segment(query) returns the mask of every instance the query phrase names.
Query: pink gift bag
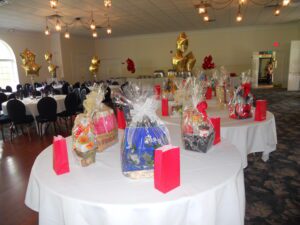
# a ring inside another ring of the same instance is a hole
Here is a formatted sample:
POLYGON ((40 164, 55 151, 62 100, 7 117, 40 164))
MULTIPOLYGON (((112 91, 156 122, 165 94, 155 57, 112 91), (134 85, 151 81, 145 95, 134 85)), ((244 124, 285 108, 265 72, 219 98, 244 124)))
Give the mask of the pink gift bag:
POLYGON ((165 145, 155 150, 154 163, 154 185, 156 189, 164 193, 166 193, 170 191, 179 186, 180 186, 180 148, 176 146, 169 145, 165 145))
POLYGON ((267 105, 267 101, 265 100, 257 100, 256 102, 255 117, 255 121, 261 121, 266 120, 267 105))
POLYGON ((210 118, 210 120, 213 125, 215 132, 215 136, 214 140, 213 145, 215 145, 221 141, 220 132, 220 124, 221 120, 220 117, 214 117, 210 118))
POLYGON ((161 102, 162 100, 162 116, 168 116, 169 115, 168 108, 168 99, 166 98, 162 98, 161 102))
POLYGON ((63 137, 59 135, 60 136, 54 137, 53 142, 53 168, 56 174, 59 175, 70 172, 69 165, 68 155, 66 141, 63 137))

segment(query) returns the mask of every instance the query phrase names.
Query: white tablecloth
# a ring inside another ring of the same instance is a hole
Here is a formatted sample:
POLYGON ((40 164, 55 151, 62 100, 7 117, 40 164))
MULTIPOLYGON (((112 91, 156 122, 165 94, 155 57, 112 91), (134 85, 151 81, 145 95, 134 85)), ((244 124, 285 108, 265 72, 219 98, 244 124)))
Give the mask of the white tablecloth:
MULTIPOLYGON (((40 99, 41 98, 37 99, 25 98, 21 101, 24 103, 26 109, 26 113, 27 115, 38 116, 38 113, 37 104, 40 99)), ((64 102, 66 95, 55 95, 53 98, 56 100, 57 104, 57 113, 59 113, 65 110, 65 106, 64 102)), ((3 113, 4 115, 8 115, 7 108, 7 101, 2 103, 2 107, 3 113)))
MULTIPOLYGON (((116 144, 102 153, 98 153, 96 163, 86 168, 79 167, 76 162, 71 151, 71 138, 67 139, 69 153, 70 173, 59 176, 55 175, 52 166, 52 145, 45 149, 37 158, 32 169, 26 195, 25 204, 32 209, 39 212, 39 225, 46 225, 60 224, 69 225, 125 225, 164 225, 168 224, 177 225, 239 225, 244 224, 245 200, 243 172, 240 155, 234 146, 228 142, 223 140, 221 144, 216 145, 206 154, 188 151, 181 149, 181 186, 166 194, 162 193, 155 189, 153 179, 132 180, 122 175, 120 157, 120 143, 116 144)), ((172 135, 172 144, 181 145, 180 130, 178 126, 168 125, 172 135)), ((119 131, 119 136, 123 135, 119 131)))
MULTIPOLYGON (((269 159, 269 155, 272 151, 276 150, 277 141, 277 137, 275 119, 274 115, 270 112, 267 112, 267 117, 265 121, 258 122, 254 121, 254 117, 249 119, 242 120, 238 120, 229 118, 228 109, 224 106, 222 106, 214 99, 207 101, 208 105, 208 109, 207 112, 209 117, 217 117, 217 116, 221 118, 221 137, 226 139, 237 147, 241 155, 243 163, 243 167, 246 168, 247 166, 247 155, 251 153, 259 152, 263 152, 262 158, 265 162, 269 159)), ((180 126, 180 117, 171 118, 173 117, 161 117, 161 111, 159 108, 158 114, 165 123, 180 126)), ((171 101, 169 105, 173 104, 171 101)))

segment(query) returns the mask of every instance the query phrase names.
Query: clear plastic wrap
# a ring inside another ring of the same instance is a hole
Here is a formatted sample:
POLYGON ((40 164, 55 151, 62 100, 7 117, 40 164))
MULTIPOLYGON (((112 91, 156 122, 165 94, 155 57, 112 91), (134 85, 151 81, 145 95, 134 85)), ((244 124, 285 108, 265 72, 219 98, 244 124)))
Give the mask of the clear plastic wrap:
POLYGON ((90 92, 87 96, 86 100, 84 102, 84 106, 86 113, 92 119, 94 132, 97 144, 97 151, 101 152, 118 141, 118 127, 114 112, 114 111, 103 103, 102 102, 104 98, 106 89, 104 85, 100 83, 100 86, 94 87, 94 91, 90 92))
POLYGON ((226 69, 222 66, 220 69, 220 71, 217 82, 216 89, 216 95, 218 100, 220 104, 226 104, 229 102, 231 93, 232 91, 230 85, 230 78, 228 73, 226 69))
POLYGON ((125 129, 124 136, 121 149, 122 171, 124 175, 134 179, 153 177, 154 150, 157 148, 170 143, 170 136, 168 130, 162 121, 157 116, 156 111, 159 103, 152 97, 147 96, 147 93, 140 90, 140 88, 133 84, 129 84, 129 86, 125 92, 127 96, 131 96, 133 100, 130 100, 123 95, 123 104, 131 108, 131 121, 125 129))
POLYGON ((171 103, 171 109, 170 107, 171 113, 170 111, 170 116, 175 117, 181 117, 183 109, 183 103, 187 100, 186 85, 186 79, 178 78, 175 81, 175 82, 177 89, 174 94, 174 101, 175 102, 171 103))
POLYGON ((251 111, 253 103, 253 96, 250 91, 251 91, 251 78, 247 76, 243 76, 242 79, 242 84, 238 87, 234 93, 234 95, 231 99, 228 106, 229 106, 229 117, 235 119, 244 119, 251 118, 252 116, 252 111, 251 111))
POLYGON ((72 131, 73 151, 75 154, 76 159, 78 160, 80 165, 84 167, 89 165, 95 162, 96 148, 95 137, 93 128, 93 124, 90 117, 86 114, 80 114, 76 117, 72 131))
POLYGON ((212 145, 214 140, 215 132, 213 126, 206 113, 207 105, 205 100, 206 86, 205 81, 200 81, 194 78, 190 80, 189 88, 191 91, 191 104, 185 104, 182 119, 182 133, 183 143, 186 150, 188 150, 206 153, 212 145))
POLYGON ((173 101, 174 99, 174 95, 177 89, 177 87, 175 83, 175 78, 173 77, 169 77, 164 81, 163 88, 162 97, 165 98, 166 98, 170 101, 173 101))

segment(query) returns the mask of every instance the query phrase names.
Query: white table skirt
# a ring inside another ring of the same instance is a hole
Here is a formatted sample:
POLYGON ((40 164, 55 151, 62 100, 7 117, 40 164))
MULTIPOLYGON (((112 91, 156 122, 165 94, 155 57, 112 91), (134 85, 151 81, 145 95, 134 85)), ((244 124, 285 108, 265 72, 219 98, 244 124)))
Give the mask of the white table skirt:
MULTIPOLYGON (((243 166, 245 169, 247 166, 247 155, 251 153, 259 152, 263 152, 262 160, 267 161, 271 152, 276 150, 277 141, 277 137, 275 119, 274 115, 270 112, 267 112, 267 117, 265 121, 258 122, 254 121, 254 117, 248 119, 242 120, 238 120, 229 118, 229 113, 227 108, 223 105, 218 104, 216 100, 212 99, 207 101, 208 105, 208 109, 207 112, 209 117, 217 117, 217 116, 221 118, 221 137, 224 138, 236 146, 240 153, 242 158, 243 166)), ((162 120, 167 124, 171 124, 181 126, 180 117, 161 117, 161 110, 159 109, 157 113, 162 120)), ((173 102, 169 102, 169 106, 173 104, 173 102)))
MULTIPOLYGON (((119 225, 123 224, 138 225, 163 225, 167 224, 178 225, 239 225, 244 224, 245 202, 244 181, 240 155, 234 146, 225 140, 211 149, 205 154, 183 150, 181 143, 180 130, 178 126, 168 125, 171 132, 172 144, 181 146, 181 186, 166 194, 162 193, 155 189, 153 179, 132 180, 126 177, 121 173, 120 150, 120 143, 114 145, 102 153, 97 154, 96 163, 84 169, 78 165, 71 151, 71 138, 67 138, 70 166, 70 173, 59 176, 55 175, 52 166, 52 145, 45 149, 36 159, 32 169, 26 195, 25 204, 32 209, 39 212, 39 225, 46 225, 60 224, 69 225, 119 225)), ((119 137, 124 133, 119 130, 119 137)))
MULTIPOLYGON (((37 99, 25 98, 21 101, 24 103, 26 109, 26 113, 27 115, 31 115, 35 117, 39 115, 37 107, 37 104, 40 99, 41 98, 37 99)), ((56 100, 57 104, 57 113, 59 113, 65 110, 65 106, 64 102, 66 95, 55 95, 54 98, 56 100)), ((3 113, 4 115, 8 115, 7 108, 7 101, 2 103, 2 107, 3 113)))

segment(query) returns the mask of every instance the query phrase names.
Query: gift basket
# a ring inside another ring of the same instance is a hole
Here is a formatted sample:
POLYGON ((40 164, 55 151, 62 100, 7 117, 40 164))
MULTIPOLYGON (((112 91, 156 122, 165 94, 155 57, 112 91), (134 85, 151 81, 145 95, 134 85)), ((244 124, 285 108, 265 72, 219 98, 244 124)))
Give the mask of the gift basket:
POLYGON ((169 76, 164 82, 163 87, 163 91, 162 96, 163 98, 167 98, 169 101, 173 101, 174 100, 174 96, 175 92, 177 89, 177 87, 175 83, 175 78, 171 76, 169 76))
POLYGON ((161 120, 160 121, 156 114, 158 103, 153 97, 149 97, 147 93, 143 92, 140 88, 131 83, 125 93, 129 96, 133 97, 134 101, 128 99, 122 103, 126 105, 130 103, 131 111, 131 121, 125 129, 124 136, 121 149, 122 171, 124 175, 134 179, 151 177, 153 176, 154 150, 157 148, 170 143, 170 138, 168 130, 161 120))
POLYGON ((220 104, 227 104, 229 101, 230 97, 230 83, 229 76, 225 68, 223 67, 221 67, 220 70, 220 72, 217 79, 216 90, 216 96, 220 104))
POLYGON ((250 77, 242 77, 242 84, 238 87, 234 93, 234 95, 231 99, 229 103, 229 114, 230 118, 237 119, 244 119, 251 118, 252 114, 251 110, 253 102, 253 96, 250 91, 251 91, 251 86, 250 77))
POLYGON ((107 106, 102 102, 105 96, 106 87, 102 84, 94 90, 97 90, 92 92, 87 96, 87 98, 84 103, 84 106, 87 113, 92 112, 90 113, 93 124, 94 130, 97 146, 97 151, 100 152, 104 151, 105 149, 114 144, 118 141, 118 127, 114 112, 111 108, 107 106))
POLYGON ((73 148, 72 148, 75 154, 75 156, 78 160, 81 166, 85 167, 95 162, 96 149, 97 147, 95 141, 95 137, 94 133, 93 126, 91 119, 87 114, 80 114, 76 117, 72 131, 73 148))
POLYGON ((183 114, 182 119, 182 133, 183 143, 186 150, 188 150, 206 153, 213 144, 215 132, 213 126, 208 117, 206 112, 207 104, 205 100, 206 86, 204 83, 196 79, 191 79, 189 87, 191 91, 191 102, 184 106, 183 114))
POLYGON ((178 78, 175 82, 177 89, 174 94, 174 101, 171 105, 170 109, 171 111, 170 115, 173 117, 181 117, 183 108, 183 103, 188 99, 188 95, 186 91, 186 86, 187 82, 186 81, 190 78, 184 79, 178 78))

